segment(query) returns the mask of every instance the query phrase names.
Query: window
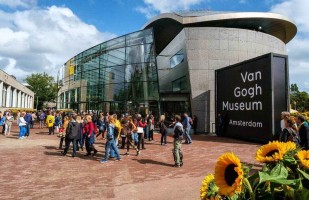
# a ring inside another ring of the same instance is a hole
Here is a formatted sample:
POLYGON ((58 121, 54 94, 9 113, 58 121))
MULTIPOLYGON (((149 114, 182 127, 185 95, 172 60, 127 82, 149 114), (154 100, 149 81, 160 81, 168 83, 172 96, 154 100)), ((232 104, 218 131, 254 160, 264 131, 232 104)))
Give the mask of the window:
POLYGON ((181 50, 175 54, 175 55, 171 57, 170 62, 170 67, 173 68, 178 65, 184 61, 184 53, 183 49, 181 50))
POLYGON ((187 79, 185 75, 184 77, 182 77, 172 82, 172 86, 173 92, 184 91, 188 90, 187 89, 187 79))

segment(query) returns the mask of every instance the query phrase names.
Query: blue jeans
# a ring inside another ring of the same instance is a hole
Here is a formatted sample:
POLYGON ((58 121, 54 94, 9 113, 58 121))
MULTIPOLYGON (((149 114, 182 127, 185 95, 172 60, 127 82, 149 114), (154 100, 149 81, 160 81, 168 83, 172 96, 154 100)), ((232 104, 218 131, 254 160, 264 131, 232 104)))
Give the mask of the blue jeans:
POLYGON ((186 139, 185 140, 187 144, 192 143, 192 140, 190 136, 190 131, 191 127, 189 128, 185 128, 185 135, 186 139))
POLYGON ((107 140, 105 147, 105 155, 102 160, 106 160, 107 162, 108 158, 109 152, 111 148, 113 149, 116 155, 116 159, 119 159, 117 160, 121 159, 120 156, 119 151, 114 139, 110 139, 112 140, 107 140))
POLYGON ((95 141, 94 134, 92 133, 89 138, 87 134, 85 134, 86 136, 86 149, 88 154, 90 154, 93 149, 93 145, 95 141))
POLYGON ((24 135, 25 137, 26 131, 26 126, 18 126, 20 127, 19 138, 23 137, 24 135))
POLYGON ((30 132, 30 123, 27 123, 26 128, 26 132, 25 136, 29 136, 30 132))
POLYGON ((149 128, 147 125, 144 129, 144 137, 145 139, 149 138, 149 128))

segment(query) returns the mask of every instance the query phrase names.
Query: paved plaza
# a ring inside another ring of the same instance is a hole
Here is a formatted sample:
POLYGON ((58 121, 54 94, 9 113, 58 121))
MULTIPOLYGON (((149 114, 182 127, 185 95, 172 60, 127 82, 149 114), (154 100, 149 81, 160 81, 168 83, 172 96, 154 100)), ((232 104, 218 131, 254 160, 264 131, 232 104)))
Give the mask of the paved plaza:
POLYGON ((206 135, 193 135, 193 145, 183 145, 184 159, 184 166, 180 168, 174 168, 172 152, 173 138, 168 136, 168 143, 165 147, 160 145, 160 134, 155 134, 154 141, 146 142, 146 150, 142 151, 140 156, 135 156, 135 151, 131 150, 132 155, 124 156, 126 150, 120 149, 122 161, 118 162, 111 160, 105 164, 98 163, 104 154, 104 143, 101 138, 96 141, 99 152, 95 157, 84 157, 85 152, 79 151, 77 157, 71 158, 71 149, 67 155, 63 157, 57 148, 60 140, 54 135, 48 135, 48 129, 38 129, 36 124, 28 139, 22 140, 17 140, 18 127, 14 126, 10 137, 0 136, 0 161, 1 165, 0 182, 0 199, 93 199, 158 200, 194 200, 199 199, 199 188, 204 177, 209 173, 213 173, 216 160, 223 152, 232 151, 244 162, 251 163, 259 167, 254 158, 255 153, 260 145, 237 140, 206 135))

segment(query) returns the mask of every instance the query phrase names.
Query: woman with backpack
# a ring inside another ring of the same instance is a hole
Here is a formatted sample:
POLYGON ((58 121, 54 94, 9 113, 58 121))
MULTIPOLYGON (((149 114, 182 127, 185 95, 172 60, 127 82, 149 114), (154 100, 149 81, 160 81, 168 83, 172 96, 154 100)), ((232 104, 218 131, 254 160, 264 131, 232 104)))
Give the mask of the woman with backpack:
POLYGON ((105 146, 105 155, 100 162, 103 163, 109 162, 108 161, 108 157, 110 149, 112 149, 116 155, 116 161, 120 161, 121 160, 118 148, 115 142, 115 134, 114 132, 116 121, 111 115, 109 118, 109 124, 108 124, 106 136, 107 140, 105 146))
POLYGON ((296 128, 295 123, 294 121, 290 119, 286 119, 285 122, 285 129, 284 127, 280 135, 279 140, 282 142, 286 142, 288 141, 295 142, 298 146, 299 142, 299 136, 297 130, 297 126, 296 128))

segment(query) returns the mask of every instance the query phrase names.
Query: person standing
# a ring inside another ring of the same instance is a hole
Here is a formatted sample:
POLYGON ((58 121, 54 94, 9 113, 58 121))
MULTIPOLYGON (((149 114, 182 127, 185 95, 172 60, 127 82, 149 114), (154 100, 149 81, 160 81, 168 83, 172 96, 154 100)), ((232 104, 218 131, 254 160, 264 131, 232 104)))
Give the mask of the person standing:
POLYGON ((5 132, 5 126, 6 116, 3 114, 2 113, 0 110, 0 126, 2 126, 3 127, 2 132, 3 135, 5 132))
POLYGON ((27 122, 26 129, 26 135, 24 136, 28 137, 30 134, 30 129, 32 121, 32 116, 28 111, 24 117, 25 121, 27 122))
POLYGON ((59 131, 60 126, 61 128, 62 121, 60 116, 59 113, 56 113, 55 116, 54 128, 56 129, 56 133, 60 132, 59 131))
POLYGON ((142 119, 140 115, 138 115, 136 127, 137 127, 138 139, 138 148, 140 152, 141 148, 144 149, 146 149, 144 145, 144 127, 148 126, 147 125, 147 123, 146 122, 142 122, 142 119))
POLYGON ((182 118, 178 115, 175 115, 175 124, 173 132, 174 132, 174 147, 173 152, 175 164, 174 167, 179 167, 183 166, 183 154, 181 149, 181 145, 184 132, 185 131, 182 124, 180 123, 181 119, 182 118))
POLYGON ((290 119, 286 119, 288 120, 285 120, 285 127, 282 131, 279 138, 279 141, 284 142, 289 142, 287 141, 295 142, 298 146, 299 144, 299 137, 297 132, 297 128, 294 121, 290 119))
POLYGON ((69 122, 69 119, 66 115, 64 118, 64 122, 62 128, 63 128, 63 132, 60 137, 59 149, 61 150, 63 145, 63 141, 65 140, 66 132, 69 122))
POLYGON ((17 121, 17 123, 20 129, 19 135, 19 139, 23 139, 25 138, 26 130, 26 126, 27 122, 25 121, 24 116, 27 114, 24 112, 23 111, 17 121))
POLYGON ((105 155, 100 162, 103 163, 109 162, 108 161, 108 157, 110 149, 113 149, 116 155, 116 161, 120 161, 121 160, 118 148, 115 142, 114 135, 115 137, 114 130, 116 121, 111 115, 109 118, 109 124, 107 128, 107 135, 106 133, 107 140, 105 146, 105 155))
POLYGON ((197 134, 197 129, 198 119, 196 115, 193 115, 192 120, 193 123, 192 126, 194 133, 195 134, 197 134))
POLYGON ((10 112, 8 112, 7 115, 5 123, 6 123, 6 127, 5 134, 6 136, 10 135, 10 134, 12 123, 14 119, 12 115, 11 116, 10 112))
POLYGON ((39 123, 39 128, 41 128, 41 130, 44 126, 46 116, 44 112, 42 110, 39 116, 40 124, 39 123))
POLYGON ((184 117, 182 125, 183 123, 183 125, 185 136, 186 137, 185 142, 187 144, 191 144, 192 142, 192 140, 190 136, 191 124, 190 122, 192 121, 190 117, 189 117, 187 113, 184 113, 183 117, 184 115, 184 117))
POLYGON ((153 139, 154 125, 154 116, 152 115, 150 115, 148 119, 148 129, 149 127, 148 141, 154 140, 153 139))
POLYGON ((298 133, 299 131, 300 141, 300 146, 303 147, 304 150, 309 150, 309 128, 305 123, 305 117, 301 115, 300 115, 298 116, 297 117, 297 123, 299 126, 298 133))
POLYGON ((54 124, 55 120, 54 116, 53 116, 51 111, 49 110, 48 112, 48 116, 46 118, 46 122, 47 126, 49 129, 49 134, 47 135, 51 135, 53 133, 54 135, 54 124))
POLYGON ((77 121, 76 123, 76 115, 71 115, 71 121, 70 121, 67 129, 66 130, 66 136, 65 138, 66 142, 64 152, 63 150, 62 155, 66 155, 70 146, 71 141, 73 144, 73 152, 72 157, 76 157, 76 148, 77 142, 76 140, 78 136, 80 129, 80 125, 77 121))
POLYGON ((159 124, 161 136, 161 145, 164 145, 162 144, 166 145, 167 143, 167 137, 168 129, 167 124, 165 120, 165 115, 161 115, 159 120, 159 124))

